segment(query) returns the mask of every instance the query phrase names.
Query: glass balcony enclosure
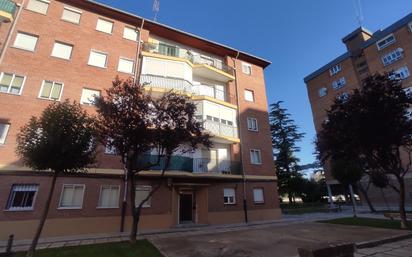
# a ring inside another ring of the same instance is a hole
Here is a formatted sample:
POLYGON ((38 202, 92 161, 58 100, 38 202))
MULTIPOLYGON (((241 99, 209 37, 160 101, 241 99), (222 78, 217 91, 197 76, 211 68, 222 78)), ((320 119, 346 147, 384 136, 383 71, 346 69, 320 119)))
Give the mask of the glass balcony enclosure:
POLYGON ((13 21, 15 12, 16 12, 16 5, 13 1, 9 0, 0 0, 0 22, 9 22, 13 21))

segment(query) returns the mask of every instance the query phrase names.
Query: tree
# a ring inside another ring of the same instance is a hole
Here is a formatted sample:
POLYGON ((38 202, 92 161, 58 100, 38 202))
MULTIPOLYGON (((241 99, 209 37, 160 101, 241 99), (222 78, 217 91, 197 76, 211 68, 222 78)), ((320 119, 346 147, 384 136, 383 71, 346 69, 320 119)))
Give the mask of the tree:
POLYGON ((46 108, 39 118, 33 116, 28 123, 22 128, 17 136, 17 153, 22 159, 24 164, 35 170, 44 170, 52 173, 52 180, 44 208, 32 243, 27 253, 28 257, 33 256, 36 247, 46 220, 55 186, 56 180, 59 175, 69 173, 84 172, 87 166, 93 163, 95 158, 95 144, 93 140, 93 121, 81 107, 78 103, 70 103, 67 99, 63 103, 57 102, 53 103, 46 108))
MULTIPOLYGON (((116 78, 113 82, 113 86, 106 91, 106 95, 96 99, 97 114, 98 112, 96 126, 102 142, 115 149, 116 154, 120 156, 129 188, 125 190, 131 193, 131 208, 133 220, 130 236, 130 241, 135 242, 142 207, 161 186, 165 172, 168 168, 172 156, 175 152, 192 151, 200 145, 211 147, 210 136, 204 130, 201 123, 195 119, 196 106, 191 102, 189 97, 171 91, 157 98, 152 97, 150 93, 145 93, 143 87, 129 79, 125 81, 116 78), (136 184, 140 172, 158 165, 162 166, 158 185, 154 187, 143 201, 136 205, 135 198, 136 184), (156 155, 155 159, 147 160, 143 157, 150 151, 156 155)), ((124 200, 122 213, 125 214, 126 202, 124 200)))
POLYGON ((337 159, 348 155, 356 161, 365 173, 370 176, 372 182, 382 185, 387 185, 399 194, 399 208, 401 219, 401 227, 406 229, 405 194, 405 187, 404 176, 411 170, 412 160, 412 120, 407 110, 412 102, 412 97, 403 90, 401 81, 397 79, 394 74, 376 74, 364 80, 360 89, 355 89, 348 99, 344 101, 335 101, 328 113, 329 122, 323 124, 319 137, 319 147, 323 160, 330 158, 337 159), (389 176, 395 177, 394 181, 389 176))
POLYGON ((271 104, 271 109, 269 115, 272 140, 272 146, 274 150, 276 170, 278 178, 278 182, 279 192, 282 194, 288 194, 289 198, 289 202, 292 202, 294 194, 299 193, 300 189, 302 175, 298 171, 298 158, 293 155, 301 149, 295 144, 301 140, 305 133, 299 133, 297 126, 291 118, 287 110, 281 107, 281 101, 271 104))

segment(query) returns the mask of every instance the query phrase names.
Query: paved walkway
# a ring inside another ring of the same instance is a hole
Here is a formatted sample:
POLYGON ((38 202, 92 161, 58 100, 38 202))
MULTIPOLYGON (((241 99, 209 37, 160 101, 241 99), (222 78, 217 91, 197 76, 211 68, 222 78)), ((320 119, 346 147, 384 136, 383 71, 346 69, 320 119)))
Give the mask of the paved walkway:
POLYGON ((378 257, 412 257, 412 239, 407 239, 405 240, 399 241, 391 243, 385 244, 375 247, 370 248, 358 249, 357 253, 356 253, 355 257, 363 257, 367 256, 378 257))

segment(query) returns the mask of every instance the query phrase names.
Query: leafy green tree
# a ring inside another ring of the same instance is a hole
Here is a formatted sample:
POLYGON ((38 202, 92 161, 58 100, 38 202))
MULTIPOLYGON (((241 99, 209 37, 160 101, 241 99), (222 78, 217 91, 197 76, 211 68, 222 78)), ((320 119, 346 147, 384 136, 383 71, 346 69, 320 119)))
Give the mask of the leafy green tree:
MULTIPOLYGON (((141 211, 143 206, 157 190, 161 187, 165 173, 169 166, 172 155, 179 151, 192 151, 202 144, 208 149, 211 145, 210 136, 204 130, 201 123, 195 119, 196 105, 191 102, 189 97, 171 91, 157 98, 152 97, 150 93, 145 93, 143 87, 130 79, 125 81, 115 78, 112 87, 106 90, 106 95, 96 99, 97 114, 98 113, 96 125, 101 141, 110 147, 116 149, 116 154, 121 157, 121 161, 123 165, 129 188, 124 190, 131 193, 131 209, 133 220, 130 235, 130 241, 135 242, 137 234, 141 211), (161 166, 158 185, 152 188, 147 197, 137 204, 135 200, 136 185, 141 171, 147 170, 155 166, 161 166), (156 158, 149 160, 144 159, 145 154, 152 150, 156 158)), ((122 210, 123 221, 126 207, 126 199, 124 199, 122 210)))
POLYGON ((49 171, 52 176, 50 188, 47 196, 45 205, 32 243, 27 253, 27 257, 32 257, 39 239, 47 217, 57 178, 60 175, 70 173, 85 172, 87 166, 93 163, 95 159, 95 144, 93 138, 94 133, 93 126, 93 121, 81 107, 78 103, 70 103, 67 99, 63 103, 57 102, 53 103, 44 110, 40 117, 32 117, 28 123, 22 128, 17 136, 17 153, 22 159, 24 164, 35 170, 49 171))
POLYGON ((275 163, 278 180, 278 185, 280 194, 288 194, 289 198, 289 202, 293 202, 293 196, 297 194, 301 193, 302 176, 298 171, 298 159, 295 155, 295 153, 301 150, 297 145, 304 135, 304 133, 298 133, 298 127, 294 122, 287 110, 281 107, 281 101, 271 104, 269 116, 272 141, 272 146, 274 150, 274 155, 276 159, 275 163))
POLYGON ((402 228, 407 228, 405 206, 405 183, 404 178, 407 173, 411 171, 412 159, 412 121, 408 109, 412 103, 412 97, 403 90, 401 81, 395 78, 394 74, 376 74, 364 80, 361 88, 355 89, 348 99, 344 101, 336 101, 328 112, 329 121, 323 124, 319 137, 319 148, 323 160, 332 159, 339 159, 343 157, 349 157, 359 165, 365 173, 371 177, 372 182, 392 188, 399 196, 399 208, 402 228), (391 175, 396 179, 390 179, 391 175))

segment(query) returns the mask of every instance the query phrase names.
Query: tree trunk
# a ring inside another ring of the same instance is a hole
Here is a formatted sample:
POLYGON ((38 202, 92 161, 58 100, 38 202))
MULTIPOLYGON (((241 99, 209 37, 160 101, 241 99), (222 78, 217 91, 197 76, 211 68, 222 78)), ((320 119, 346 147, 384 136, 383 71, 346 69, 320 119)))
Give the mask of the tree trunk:
POLYGON ((288 193, 289 204, 292 204, 293 202, 292 194, 289 192, 288 193))
POLYGON ((352 185, 349 185, 350 197, 352 201, 353 211, 353 215, 355 219, 357 216, 356 203, 356 199, 355 199, 352 185))
POLYGON ((137 232, 138 221, 139 217, 137 211, 135 199, 135 195, 136 189, 135 181, 133 172, 130 172, 129 175, 130 194, 131 202, 130 206, 131 206, 132 217, 133 219, 132 226, 129 238, 130 242, 132 243, 136 242, 137 232))
POLYGON ((45 222, 47 218, 50 205, 54 190, 58 172, 54 172, 51 184, 51 187, 44 207, 43 212, 40 218, 39 224, 35 233, 35 235, 32 242, 30 247, 26 255, 26 257, 33 257, 37 244, 44 226, 45 222))
POLYGON ((383 197, 385 204, 385 205, 387 209, 388 210, 389 210, 390 212, 391 208, 389 205, 384 192, 383 188, 381 188, 382 199, 383 197))
POLYGON ((397 177, 399 185, 399 209, 401 221, 401 228, 403 229, 407 229, 407 223, 405 205, 405 188, 404 179, 401 177, 397 177))
POLYGON ((362 186, 361 182, 358 182, 358 187, 360 191, 363 195, 366 201, 371 212, 372 213, 376 213, 376 210, 372 204, 372 202, 371 202, 366 189, 362 186))

